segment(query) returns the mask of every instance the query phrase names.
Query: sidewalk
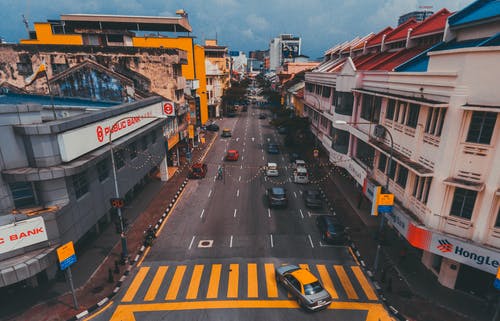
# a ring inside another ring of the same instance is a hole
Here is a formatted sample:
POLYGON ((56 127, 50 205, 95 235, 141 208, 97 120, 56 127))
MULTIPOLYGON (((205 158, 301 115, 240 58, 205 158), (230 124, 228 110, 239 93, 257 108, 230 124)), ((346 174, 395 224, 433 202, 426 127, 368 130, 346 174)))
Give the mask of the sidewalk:
MULTIPOLYGON (((373 276, 372 280, 379 288, 379 292, 386 301, 386 306, 397 309, 398 320, 439 321, 491 321, 495 309, 488 309, 485 301, 464 292, 449 289, 439 284, 433 273, 425 268, 420 261, 421 251, 409 245, 404 238, 400 238, 392 228, 385 226, 378 274, 373 276), (405 249, 405 255, 401 254, 401 249, 405 249)), ((328 166, 320 167, 319 174, 321 178, 320 186, 325 193, 336 213, 349 229, 349 233, 352 241, 358 250, 367 270, 374 271, 373 267, 378 243, 376 237, 379 227, 379 218, 370 216, 371 206, 366 198, 360 203, 361 191, 357 188, 355 180, 341 169, 328 166)), ((324 157, 319 161, 323 164, 328 164, 328 160, 324 157)))
MULTIPOLYGON (((37 299, 43 301, 29 308, 25 307, 21 314, 10 317, 4 320, 35 321, 59 321, 75 319, 76 315, 80 313, 86 314, 87 309, 98 307, 98 303, 112 297, 117 287, 121 286, 133 265, 114 265, 120 259, 121 249, 119 237, 115 232, 115 226, 111 223, 101 232, 93 242, 89 242, 83 252, 78 255, 78 261, 72 268, 73 277, 79 309, 75 310, 69 287, 63 279, 51 282, 50 287, 42 290, 37 299)), ((129 254, 132 261, 136 256, 143 243, 144 232, 150 224, 155 224, 175 197, 186 178, 189 165, 184 158, 181 158, 181 166, 176 169, 174 174, 171 168, 168 174, 172 174, 167 182, 162 182, 154 177, 124 210, 123 215, 131 224, 127 233, 127 238, 129 254)), ((211 133, 206 133, 206 144, 200 144, 192 150, 193 162, 198 161, 209 147, 215 135, 211 133)))

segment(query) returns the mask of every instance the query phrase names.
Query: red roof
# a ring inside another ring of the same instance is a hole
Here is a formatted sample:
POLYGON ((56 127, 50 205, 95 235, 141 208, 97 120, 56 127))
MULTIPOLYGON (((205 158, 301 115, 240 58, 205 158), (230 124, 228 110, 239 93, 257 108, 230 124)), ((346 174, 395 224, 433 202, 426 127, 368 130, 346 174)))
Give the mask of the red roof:
POLYGON ((382 40, 383 35, 386 34, 390 33, 393 29, 392 27, 388 26, 372 37, 367 43, 367 47, 378 45, 380 45, 382 40))
POLYGON ((445 27, 447 19, 451 14, 446 8, 444 8, 429 17, 420 24, 414 28, 411 35, 413 36, 429 34, 440 32, 444 32, 445 27))
POLYGON ((373 70, 373 67, 385 61, 393 56, 398 54, 399 50, 395 52, 384 52, 371 55, 371 59, 368 59, 364 61, 356 66, 358 70, 373 70))
POLYGON ((409 28, 413 28, 419 24, 413 17, 405 22, 396 27, 392 32, 388 34, 385 40, 385 43, 396 41, 405 40, 408 34, 408 30, 409 28))
POLYGON ((335 71, 336 67, 340 66, 338 65, 343 65, 345 61, 348 58, 343 58, 340 60, 332 66, 325 71, 326 72, 331 72, 335 71))
POLYGON ((372 70, 376 70, 391 71, 398 66, 409 60, 422 52, 428 48, 428 46, 424 46, 422 47, 417 47, 408 49, 404 49, 400 51, 398 51, 396 55, 393 55, 377 64, 375 64, 366 69, 372 70))
POLYGON ((353 62, 357 69, 357 66, 362 64, 364 63, 375 56, 376 55, 378 54, 367 54, 359 56, 353 59, 353 62))

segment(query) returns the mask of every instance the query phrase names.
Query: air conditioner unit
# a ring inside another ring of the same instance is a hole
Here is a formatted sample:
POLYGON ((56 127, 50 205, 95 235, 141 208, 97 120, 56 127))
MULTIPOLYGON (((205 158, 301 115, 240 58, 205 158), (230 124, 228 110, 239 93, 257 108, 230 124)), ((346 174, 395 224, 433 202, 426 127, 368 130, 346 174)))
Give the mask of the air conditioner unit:
POLYGON ((376 125, 374 129, 374 136, 378 138, 383 138, 385 137, 386 129, 384 126, 380 125, 376 125))

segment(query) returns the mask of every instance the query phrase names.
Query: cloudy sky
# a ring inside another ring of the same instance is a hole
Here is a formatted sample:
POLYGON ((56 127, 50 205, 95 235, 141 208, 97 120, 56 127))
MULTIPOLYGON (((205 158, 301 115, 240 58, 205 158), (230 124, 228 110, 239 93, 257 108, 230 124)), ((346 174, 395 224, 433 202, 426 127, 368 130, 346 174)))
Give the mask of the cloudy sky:
POLYGON ((433 5, 433 10, 437 11, 444 7, 452 11, 457 11, 470 4, 473 0, 346 0, 186 0, 56 0, 0 0, 0 36, 9 42, 16 42, 27 37, 27 32, 22 21, 22 13, 28 18, 30 29, 33 29, 33 22, 44 22, 50 19, 59 19, 60 14, 76 13, 130 15, 167 16, 175 16, 175 11, 182 8, 189 13, 189 20, 198 43, 217 37, 219 44, 228 46, 232 50, 248 51, 267 49, 270 39, 284 32, 302 37, 302 53, 313 58, 321 57, 324 51, 339 43, 372 32, 377 32, 387 26, 396 26, 398 17, 405 13, 416 10, 421 6, 433 5))

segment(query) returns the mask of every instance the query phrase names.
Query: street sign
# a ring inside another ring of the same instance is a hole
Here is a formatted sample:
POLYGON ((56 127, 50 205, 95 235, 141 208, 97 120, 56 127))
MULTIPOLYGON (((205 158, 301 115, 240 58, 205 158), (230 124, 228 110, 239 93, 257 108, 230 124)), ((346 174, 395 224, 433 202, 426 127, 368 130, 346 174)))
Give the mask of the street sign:
POLYGON ((169 102, 165 102, 163 105, 163 111, 165 115, 170 116, 175 116, 174 109, 174 108, 173 104, 169 102))
POLYGON ((77 261, 73 244, 73 242, 71 241, 67 243, 60 247, 56 250, 61 269, 62 270, 64 270, 70 266, 77 261))
POLYGON ((372 203, 371 216, 378 216, 379 213, 378 210, 379 195, 381 194, 381 186, 375 186, 374 191, 373 200, 372 198, 372 203))
POLYGON ((394 204, 394 194, 380 194, 379 196, 378 205, 389 206, 395 205, 394 204))
POLYGON ((194 125, 190 124, 189 126, 188 124, 188 136, 190 139, 194 138, 194 125))
POLYGON ((383 205, 379 205, 377 210, 378 210, 379 213, 391 213, 393 208, 393 206, 383 205))

